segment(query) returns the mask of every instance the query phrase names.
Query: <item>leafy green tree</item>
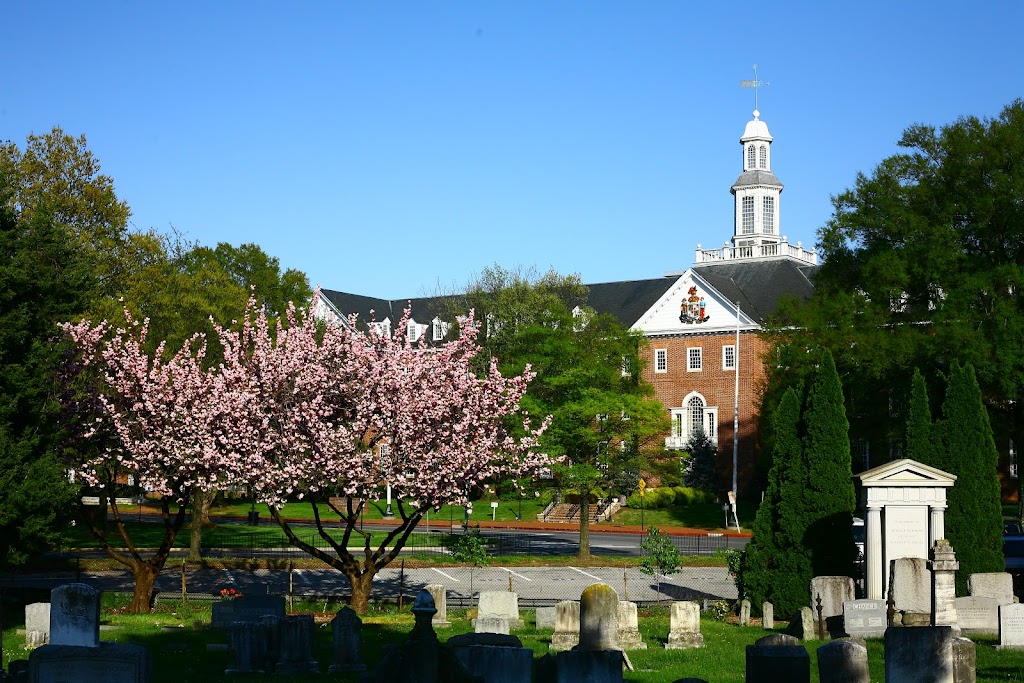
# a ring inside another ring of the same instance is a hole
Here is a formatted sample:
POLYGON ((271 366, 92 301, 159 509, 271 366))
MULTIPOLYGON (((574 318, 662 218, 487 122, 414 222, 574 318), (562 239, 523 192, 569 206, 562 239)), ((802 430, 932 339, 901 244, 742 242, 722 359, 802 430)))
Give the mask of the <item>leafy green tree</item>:
POLYGON ((641 540, 640 546, 643 553, 640 562, 640 570, 644 573, 656 577, 659 583, 658 590, 660 595, 662 577, 678 572, 680 570, 682 559, 678 549, 674 545, 670 536, 661 532, 657 527, 650 526, 645 538, 641 540))
MULTIPOLYGON (((56 324, 81 314, 95 285, 89 265, 61 226, 56 225, 47 213, 37 210, 19 218, 11 208, 0 206, 0 565, 20 564, 33 554, 55 547, 74 510, 75 487, 69 483, 57 456, 59 440, 53 378, 62 359, 61 350, 52 344, 58 333, 56 324)), ((0 195, 7 191, 0 175, 0 195)))
POLYGON ((962 595, 967 595, 967 577, 973 573, 1006 571, 1002 545, 1002 517, 997 469, 998 457, 988 417, 973 366, 953 364, 942 409, 943 417, 937 429, 941 446, 935 466, 958 477, 955 484, 948 492, 945 531, 960 563, 960 570, 957 574, 957 592, 962 595))
POLYGON ((810 551, 812 565, 815 575, 853 576, 853 568, 856 552, 852 531, 852 516, 857 504, 852 475, 850 445, 842 385, 830 351, 825 350, 814 380, 809 389, 802 417, 804 435, 802 444, 807 470, 806 490, 803 494, 809 502, 805 543, 810 551))
POLYGON ((719 481, 716 465, 717 448, 703 430, 698 429, 690 437, 684 450, 689 456, 685 463, 684 480, 685 486, 713 491, 718 489, 719 481))
POLYGON ((906 428, 905 445, 905 457, 928 465, 937 466, 931 412, 926 383, 924 377, 919 370, 915 368, 912 383, 906 428))
POLYGON ((799 434, 801 400, 797 389, 790 387, 783 395, 777 410, 773 411, 773 441, 771 447, 771 463, 764 498, 756 513, 751 541, 741 556, 736 579, 742 595, 758 606, 767 600, 782 614, 793 614, 808 601, 807 588, 813 575, 811 559, 804 542, 810 511, 806 495, 807 467, 799 434))

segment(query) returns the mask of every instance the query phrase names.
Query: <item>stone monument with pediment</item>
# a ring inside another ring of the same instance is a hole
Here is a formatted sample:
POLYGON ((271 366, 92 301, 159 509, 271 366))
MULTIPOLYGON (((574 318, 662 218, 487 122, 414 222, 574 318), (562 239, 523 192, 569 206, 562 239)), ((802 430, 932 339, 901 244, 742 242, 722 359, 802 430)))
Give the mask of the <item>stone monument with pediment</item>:
POLYGON ((889 580, 889 568, 892 560, 903 558, 928 558, 929 551, 936 541, 945 538, 944 513, 946 506, 946 489, 954 485, 956 476, 910 459, 902 459, 879 466, 854 476, 860 480, 862 501, 866 514, 866 536, 865 549, 866 571, 866 590, 868 599, 882 599, 889 580))

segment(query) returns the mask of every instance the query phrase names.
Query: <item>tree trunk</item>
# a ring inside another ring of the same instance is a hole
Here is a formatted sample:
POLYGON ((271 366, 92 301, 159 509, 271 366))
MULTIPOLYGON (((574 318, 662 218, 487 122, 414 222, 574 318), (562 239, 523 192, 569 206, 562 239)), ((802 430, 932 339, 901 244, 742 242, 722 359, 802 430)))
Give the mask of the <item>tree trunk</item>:
POLYGON ((212 503, 216 497, 217 491, 208 492, 196 490, 189 499, 192 512, 191 523, 190 548, 188 558, 188 562, 202 562, 202 532, 204 528, 209 528, 215 526, 210 522, 209 513, 212 503))
POLYGON ((150 613, 155 591, 155 582, 159 573, 159 568, 148 562, 135 562, 132 567, 132 572, 135 582, 134 590, 131 602, 129 606, 129 613, 150 613))
POLYGON ((372 590, 373 580, 375 572, 371 573, 368 572, 355 576, 346 572, 346 575, 349 580, 351 588, 350 606, 356 614, 363 615, 368 612, 368 605, 372 590))
POLYGON ((580 537, 577 557, 582 560, 587 560, 591 558, 589 539, 589 501, 590 489, 579 488, 580 502, 580 537))

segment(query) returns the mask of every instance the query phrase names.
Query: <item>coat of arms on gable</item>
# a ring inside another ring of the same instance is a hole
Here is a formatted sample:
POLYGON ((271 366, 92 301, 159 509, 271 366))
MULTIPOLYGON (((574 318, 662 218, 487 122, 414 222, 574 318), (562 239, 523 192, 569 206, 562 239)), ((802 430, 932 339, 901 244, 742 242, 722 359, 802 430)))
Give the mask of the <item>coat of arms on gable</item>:
POLYGON ((690 324, 706 322, 710 316, 706 314, 705 307, 706 306, 704 297, 699 295, 696 286, 691 286, 688 291, 688 298, 684 299, 681 305, 681 313, 679 318, 680 322, 690 324))

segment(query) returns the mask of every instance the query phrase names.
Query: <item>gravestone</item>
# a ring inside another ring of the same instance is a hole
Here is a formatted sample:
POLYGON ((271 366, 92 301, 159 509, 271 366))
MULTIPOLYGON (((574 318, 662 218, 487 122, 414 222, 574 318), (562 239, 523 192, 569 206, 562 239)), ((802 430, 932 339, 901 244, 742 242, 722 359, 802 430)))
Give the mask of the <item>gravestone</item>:
POLYGON ((51 594, 50 623, 50 645, 67 645, 83 647, 99 647, 99 608, 100 592, 88 585, 79 583, 62 584, 52 589, 51 594))
POLYGON ((932 605, 932 577, 925 558, 902 558, 893 561, 890 571, 889 597, 895 611, 892 625, 901 626, 918 626, 930 624, 932 605))
POLYGON ((552 606, 550 607, 538 607, 536 610, 536 616, 535 620, 537 629, 555 629, 555 616, 556 608, 552 606))
POLYGON ((473 646, 453 648, 454 655, 470 676, 478 676, 487 683, 518 683, 531 681, 533 677, 533 649, 484 645, 473 645, 473 646))
POLYGON ((810 605, 814 618, 818 619, 818 601, 820 597, 821 615, 825 622, 825 626, 829 634, 837 636, 842 630, 843 603, 856 599, 853 579, 847 576, 818 576, 812 578, 810 584, 810 605))
POLYGON ((962 631, 968 633, 997 634, 999 629, 999 620, 998 613, 999 603, 998 599, 991 597, 982 597, 970 596, 955 599, 955 606, 957 617, 957 623, 962 631))
POLYGON ((212 603, 211 628, 220 629, 229 628, 235 621, 256 621, 265 616, 284 618, 286 612, 284 596, 263 595, 245 596, 212 603))
POLYGON ((447 617, 446 602, 446 590, 445 586, 438 584, 426 585, 425 589, 432 595, 437 612, 433 618, 433 625, 435 628, 452 626, 447 617))
POLYGON ((947 625, 956 627, 957 623, 957 615, 955 607, 956 590, 955 583, 956 572, 959 568, 959 564, 956 560, 955 554, 948 540, 940 539, 934 542, 931 552, 931 559, 928 564, 932 574, 932 596, 931 625, 940 626, 947 625))
POLYGON ((228 631, 230 659, 229 667, 225 670, 225 674, 265 673, 268 668, 268 660, 272 659, 268 654, 270 625, 260 621, 237 621, 232 623, 228 631))
POLYGON ((26 648, 32 648, 47 644, 50 637, 50 602, 39 602, 26 605, 25 612, 26 648))
POLYGON ((953 672, 953 642, 955 638, 952 626, 926 626, 914 628, 888 628, 885 634, 885 680, 889 683, 914 682, 918 681, 932 683, 955 683, 953 672))
POLYGON ((807 651, 796 638, 782 634, 773 634, 761 638, 752 645, 746 646, 746 683, 776 683, 783 680, 789 683, 810 683, 810 659, 807 651))
POLYGON ((348 606, 344 606, 336 615, 331 624, 333 640, 333 654, 332 663, 329 668, 329 673, 341 673, 366 671, 366 667, 361 654, 361 620, 355 612, 348 606))
POLYGON ((1016 603, 1007 605, 999 605, 998 610, 998 642, 997 647, 1001 649, 1024 649, 1024 604, 1016 603))
POLYGON ((953 678, 955 683, 976 683, 976 647, 974 642, 964 637, 955 637, 953 641, 953 678))
POLYGON ((817 632, 816 619, 809 607, 802 607, 798 611, 791 619, 785 633, 800 640, 817 638, 817 632))
POLYGON ((820 646, 817 650, 819 677, 819 683, 870 683, 870 677, 867 648, 862 644, 849 640, 835 640, 820 646))
POLYGON ((762 604, 762 625, 765 630, 774 630, 774 609, 772 603, 767 601, 762 604))
POLYGON ((282 629, 283 618, 275 616, 264 615, 255 620, 255 622, 261 624, 264 628, 266 638, 264 646, 264 669, 269 672, 273 670, 280 657, 281 651, 282 629))
POLYGON ((887 624, 887 607, 885 602, 881 600, 864 599, 847 601, 843 605, 843 613, 844 631, 847 635, 864 638, 880 638, 884 636, 887 624))
POLYGON ((677 601, 672 603, 670 610, 670 630, 665 649, 686 649, 704 647, 704 640, 700 630, 700 607, 698 603, 689 601, 677 601))
POLYGON ((618 605, 618 649, 624 650, 647 649, 647 644, 643 640, 638 628, 638 614, 636 602, 620 601, 618 605))
POLYGON ((475 633, 488 633, 509 635, 509 618, 502 616, 491 616, 480 616, 473 620, 475 633))
POLYGON ((60 683, 65 681, 76 683, 147 683, 151 680, 152 664, 148 649, 142 646, 109 642, 103 642, 94 647, 47 644, 32 650, 29 656, 27 680, 31 683, 60 683))
POLYGON ((618 643, 618 620, 619 602, 617 593, 611 586, 601 583, 589 585, 581 594, 580 605, 580 638, 577 649, 585 651, 590 650, 620 650, 618 643))
POLYGON ((996 573, 981 573, 971 574, 968 579, 968 587, 970 596, 975 597, 996 599, 1000 605, 1016 602, 1013 590, 1013 575, 1004 572, 996 573))
POLYGON ((508 628, 523 629, 524 623, 519 614, 517 593, 510 591, 483 591, 479 593, 478 606, 478 613, 477 618, 492 617, 502 617, 508 620, 508 628))
POLYGON ((276 672, 280 674, 320 673, 320 667, 314 653, 315 649, 314 637, 315 633, 315 623, 313 614, 287 615, 281 622, 280 654, 276 667, 276 672))
POLYGON ((555 624, 552 636, 550 650, 569 650, 578 645, 580 634, 580 603, 576 601, 563 601, 556 604, 555 609, 555 624))
POLYGON ((750 620, 751 602, 747 599, 743 599, 740 604, 738 621, 740 626, 749 626, 750 620))
POLYGON ((468 647, 480 645, 499 647, 522 648, 522 643, 519 637, 509 634, 510 635, 487 633, 476 633, 470 632, 452 636, 446 641, 446 645, 451 648, 464 647, 468 647))
POLYGON ((556 683, 579 683, 583 681, 590 683, 622 683, 623 679, 622 655, 621 651, 609 650, 571 650, 557 653, 557 666, 556 683))

